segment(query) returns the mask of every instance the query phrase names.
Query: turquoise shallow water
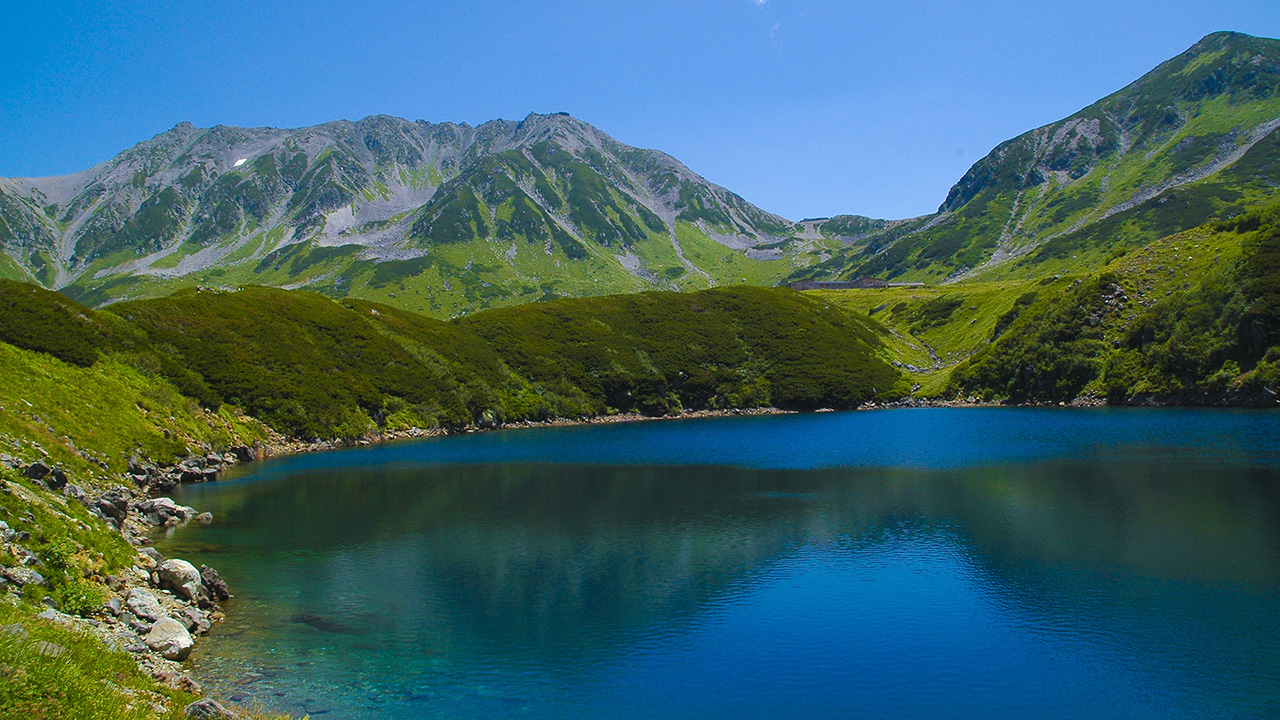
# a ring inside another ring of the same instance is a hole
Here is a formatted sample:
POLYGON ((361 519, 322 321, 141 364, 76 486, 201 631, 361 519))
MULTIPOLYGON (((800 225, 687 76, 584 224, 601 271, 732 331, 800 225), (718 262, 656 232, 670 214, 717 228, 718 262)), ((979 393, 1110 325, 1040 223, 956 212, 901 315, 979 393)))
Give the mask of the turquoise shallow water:
POLYGON ((159 541, 160 551, 217 566, 238 596, 227 605, 229 619, 193 655, 197 676, 217 693, 321 718, 1081 718, 1255 718, 1280 716, 1280 413, 1170 410, 934 409, 679 421, 499 432, 302 456, 246 466, 224 482, 183 488, 176 499, 216 514, 214 525, 186 527, 159 541))

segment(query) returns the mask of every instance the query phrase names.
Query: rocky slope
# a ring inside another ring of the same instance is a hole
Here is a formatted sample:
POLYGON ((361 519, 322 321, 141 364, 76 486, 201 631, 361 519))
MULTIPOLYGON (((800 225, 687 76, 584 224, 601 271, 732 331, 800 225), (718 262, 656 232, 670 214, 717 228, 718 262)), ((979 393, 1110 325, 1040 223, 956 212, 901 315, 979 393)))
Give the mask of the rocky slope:
POLYGON ((1032 277, 1099 266, 1111 254, 1243 209, 1276 194, 1280 179, 1280 41, 1232 33, 1214 33, 1123 89, 1066 118, 1003 143, 974 165, 952 189, 936 214, 879 228, 870 223, 859 242, 818 267, 797 272, 796 276, 883 276, 937 281, 970 278, 1032 277))
POLYGON ((92 303, 162 293, 184 285, 252 282, 287 287, 307 286, 331 294, 393 299, 397 291, 409 293, 393 304, 442 315, 482 306, 559 295, 586 295, 657 288, 697 288, 730 281, 771 282, 838 244, 816 234, 802 238, 801 226, 766 212, 702 178, 662 152, 632 148, 565 114, 531 115, 521 122, 494 121, 475 127, 378 116, 293 130, 179 125, 89 170, 65 177, 0 179, 0 275, 34 280, 92 303))

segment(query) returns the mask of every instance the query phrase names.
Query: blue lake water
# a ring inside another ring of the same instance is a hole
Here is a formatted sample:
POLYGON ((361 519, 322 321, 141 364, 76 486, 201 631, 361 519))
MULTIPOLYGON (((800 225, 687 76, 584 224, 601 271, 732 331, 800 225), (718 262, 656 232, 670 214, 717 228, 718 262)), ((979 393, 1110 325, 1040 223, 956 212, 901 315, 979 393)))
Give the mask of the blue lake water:
POLYGON ((233 587, 227 620, 196 647, 196 676, 217 695, 320 718, 1280 718, 1280 413, 1187 410, 921 409, 656 422, 496 432, 307 455, 248 465, 219 483, 180 488, 176 500, 216 514, 214 525, 185 527, 158 541, 161 552, 216 566, 233 587))

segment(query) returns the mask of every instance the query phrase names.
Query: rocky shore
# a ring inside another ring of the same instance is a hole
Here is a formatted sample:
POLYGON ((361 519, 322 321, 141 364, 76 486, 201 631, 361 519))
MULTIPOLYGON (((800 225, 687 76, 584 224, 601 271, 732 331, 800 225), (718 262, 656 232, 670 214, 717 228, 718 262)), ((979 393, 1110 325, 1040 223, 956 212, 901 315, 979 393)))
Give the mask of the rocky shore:
MULTIPOLYGON (((64 613, 49 596, 44 603, 49 606, 38 617, 96 637, 108 647, 132 654, 139 666, 167 687, 199 695, 202 689, 181 663, 189 656, 196 642, 224 618, 220 604, 232 597, 229 588, 215 569, 203 565, 198 568, 183 559, 162 557, 147 535, 156 529, 191 523, 212 523, 213 516, 178 504, 168 497, 151 497, 146 488, 171 489, 177 482, 209 479, 247 455, 247 448, 237 454, 195 456, 168 468, 131 464, 129 478, 139 486, 137 490, 121 485, 93 495, 71 481, 63 470, 40 461, 25 464, 8 456, 0 456, 0 462, 61 496, 68 502, 78 502, 125 538, 138 551, 131 566, 118 574, 95 577, 105 589, 105 598, 99 608, 81 608, 79 614, 64 613)), ((38 558, 27 546, 37 522, 31 513, 14 522, 25 529, 12 529, 7 522, 0 521, 0 550, 15 558, 19 564, 0 568, 0 593, 30 591, 29 585, 46 586, 48 581, 34 568, 38 558)), ((237 712, 205 698, 185 708, 188 716, 201 718, 236 718, 237 712)), ((34 495, 29 488, 0 480, 0 493, 34 495)), ((66 648, 46 648, 41 651, 58 654, 66 648)), ((9 631, 23 633, 21 626, 12 626, 9 631)), ((23 497, 31 503, 40 502, 36 497, 23 497)), ((58 511, 51 502, 44 507, 58 511)))

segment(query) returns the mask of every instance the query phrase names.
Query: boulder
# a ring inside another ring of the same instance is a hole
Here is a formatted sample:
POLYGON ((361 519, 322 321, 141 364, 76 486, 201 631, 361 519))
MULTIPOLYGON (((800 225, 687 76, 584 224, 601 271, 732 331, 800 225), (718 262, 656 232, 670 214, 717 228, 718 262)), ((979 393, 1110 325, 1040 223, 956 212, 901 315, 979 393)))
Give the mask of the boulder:
POLYGON ((204 588, 200 572, 187 561, 176 559, 169 559, 161 563, 156 571, 162 588, 168 589, 192 602, 198 601, 204 588))
POLYGON ((252 448, 244 445, 240 445, 231 449, 237 459, 241 462, 250 462, 257 459, 256 454, 252 448))
POLYGON ((237 720, 240 716, 210 698, 203 698, 184 707, 185 716, 198 720, 237 720))
POLYGON ((211 524, 213 520, 213 515, 208 512, 198 513, 194 518, 195 522, 205 525, 211 524))
POLYGON ((51 470, 44 462, 36 461, 27 467, 23 474, 25 477, 36 480, 41 480, 49 474, 51 470))
POLYGON ((170 498, 166 497, 157 497, 138 504, 137 509, 147 521, 153 524, 162 526, 168 524, 172 520, 176 522, 182 522, 188 520, 196 514, 193 508, 179 505, 170 498))
POLYGON ((98 499, 93 506, 96 509, 106 518, 119 519, 125 515, 115 504, 104 499, 98 499))
POLYGON ((145 641, 148 647, 162 655, 165 659, 179 661, 186 659, 189 655, 194 644, 193 640, 183 624, 171 618, 165 617, 156 622, 146 636, 145 641))
POLYGON ((59 491, 68 485, 68 478, 64 470, 60 467, 54 467, 50 473, 44 479, 45 483, 50 490, 55 491, 59 491))
POLYGON ((134 588, 129 591, 125 606, 135 615, 150 622, 156 622, 166 615, 159 603, 158 599, 149 591, 139 588, 134 588))
POLYGON ((128 490, 122 487, 118 487, 104 493, 97 498, 93 505, 104 517, 120 520, 127 515, 130 505, 130 494, 128 490))
POLYGON ((227 583, 223 580, 215 569, 203 564, 200 569, 200 573, 202 581, 210 596, 218 601, 225 601, 231 597, 227 583))

